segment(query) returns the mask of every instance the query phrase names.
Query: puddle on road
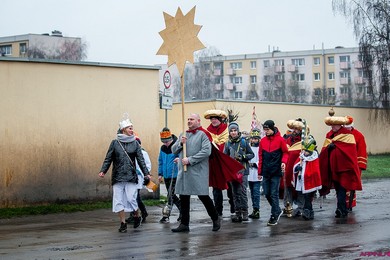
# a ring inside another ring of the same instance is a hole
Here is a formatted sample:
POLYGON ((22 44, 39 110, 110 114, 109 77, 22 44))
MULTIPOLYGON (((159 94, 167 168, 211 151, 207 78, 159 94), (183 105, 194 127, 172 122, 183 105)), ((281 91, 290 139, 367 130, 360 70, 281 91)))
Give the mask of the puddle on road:
POLYGON ((58 247, 54 248, 50 248, 47 250, 52 251, 72 251, 85 249, 89 249, 93 248, 92 246, 78 245, 73 245, 75 246, 58 247))

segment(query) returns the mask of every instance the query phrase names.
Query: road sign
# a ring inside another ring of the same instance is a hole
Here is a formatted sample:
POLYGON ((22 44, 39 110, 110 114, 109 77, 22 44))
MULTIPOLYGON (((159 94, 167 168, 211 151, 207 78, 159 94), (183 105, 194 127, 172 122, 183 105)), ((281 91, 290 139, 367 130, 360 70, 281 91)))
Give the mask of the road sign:
POLYGON ((172 97, 166 96, 161 96, 160 99, 160 108, 163 109, 167 109, 171 110, 172 109, 173 99, 172 97))
POLYGON ((169 71, 167 69, 164 73, 163 78, 164 87, 167 89, 170 88, 171 84, 171 75, 169 71))

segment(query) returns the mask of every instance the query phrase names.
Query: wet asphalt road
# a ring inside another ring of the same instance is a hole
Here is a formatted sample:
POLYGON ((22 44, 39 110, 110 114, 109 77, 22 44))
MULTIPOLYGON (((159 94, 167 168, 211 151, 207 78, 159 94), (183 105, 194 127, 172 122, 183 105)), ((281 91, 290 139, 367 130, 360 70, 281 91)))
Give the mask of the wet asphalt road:
POLYGON ((147 222, 137 229, 129 228, 127 233, 118 233, 119 222, 117 215, 108 210, 100 210, 68 214, 58 214, 17 218, 9 220, 0 220, 0 259, 194 259, 301 259, 360 259, 380 257, 385 258, 390 257, 390 180, 381 180, 363 181, 363 191, 358 192, 358 205, 347 219, 334 219, 336 201, 334 193, 328 195, 321 208, 319 198, 314 203, 315 217, 314 221, 306 221, 301 218, 287 218, 282 216, 277 226, 269 227, 266 224, 269 218, 270 208, 263 196, 261 200, 261 219, 240 223, 231 223, 227 200, 224 204, 225 208, 221 231, 211 232, 212 224, 200 202, 194 196, 191 202, 191 220, 189 233, 172 233, 171 228, 177 227, 178 212, 174 208, 170 224, 160 224, 161 207, 148 207, 149 215, 147 222))

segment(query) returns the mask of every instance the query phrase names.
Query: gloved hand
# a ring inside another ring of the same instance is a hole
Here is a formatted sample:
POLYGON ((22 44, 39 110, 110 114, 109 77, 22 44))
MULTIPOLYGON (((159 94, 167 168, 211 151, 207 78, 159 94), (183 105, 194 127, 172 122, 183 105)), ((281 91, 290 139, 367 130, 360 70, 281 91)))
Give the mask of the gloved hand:
POLYGON ((334 143, 330 143, 328 146, 328 150, 331 151, 334 149, 336 148, 334 147, 336 147, 334 143))
POLYGON ((257 163, 250 163, 250 167, 257 168, 258 168, 257 163))
POLYGON ((241 154, 237 154, 235 157, 236 160, 238 161, 242 161, 243 158, 241 154))
POLYGON ((302 166, 301 165, 297 165, 295 168, 295 171, 298 172, 302 171, 302 166))
POLYGON ((150 178, 147 176, 144 177, 144 181, 143 185, 145 185, 145 186, 150 182, 150 178))

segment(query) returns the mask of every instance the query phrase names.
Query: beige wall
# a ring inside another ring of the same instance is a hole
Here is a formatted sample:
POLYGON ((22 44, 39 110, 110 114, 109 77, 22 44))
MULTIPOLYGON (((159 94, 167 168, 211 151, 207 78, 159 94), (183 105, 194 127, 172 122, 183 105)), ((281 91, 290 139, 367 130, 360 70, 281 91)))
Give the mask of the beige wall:
MULTIPOLYGON (((61 200, 88 200, 111 197, 110 173, 104 180, 97 176, 111 140, 115 138, 118 125, 124 112, 128 112, 145 149, 149 152, 152 162, 152 174, 157 178, 157 158, 160 146, 159 132, 165 124, 165 110, 159 109, 158 98, 158 67, 112 66, 90 63, 73 64, 20 61, 0 58, 0 109, 1 113, 0 128, 0 208, 61 200)), ((249 130, 253 106, 255 106, 259 120, 273 119, 283 132, 286 130, 286 121, 300 116, 307 120, 320 146, 323 142, 325 134, 329 129, 322 121, 330 108, 320 106, 218 101, 188 102, 185 106, 185 119, 190 112, 203 114, 207 109, 231 109, 239 112, 241 130, 249 130)), ((355 124, 366 136, 369 153, 390 152, 390 128, 378 122, 370 121, 369 109, 337 108, 336 115, 352 115, 355 119, 355 124)), ((176 135, 182 131, 181 115, 182 105, 174 103, 173 110, 168 110, 168 125, 176 135)), ((210 122, 203 119, 202 123, 206 128, 210 122)), ((156 197, 159 193, 151 195, 156 197)))
MULTIPOLYGON (((143 145, 149 152, 154 163, 157 159, 158 150, 154 149, 160 138, 153 133, 159 129, 158 96, 158 67, 141 68, 117 67, 55 63, 41 63, 37 62, 0 60, 0 109, 1 113, 0 128, 0 207, 28 204, 39 202, 49 202, 57 200, 81 200, 111 197, 111 170, 103 180, 97 177, 110 142, 115 138, 118 125, 124 112, 128 112, 143 145)), ((155 163, 151 173, 156 172, 155 163)))
MULTIPOLYGON (((252 117, 253 106, 255 106, 258 119, 261 123, 268 119, 273 119, 277 127, 284 133, 287 129, 286 122, 290 119, 294 119, 300 117, 305 119, 310 127, 312 135, 316 138, 318 146, 321 147, 325 139, 325 134, 330 130, 329 126, 325 125, 324 119, 328 114, 330 107, 324 106, 285 104, 278 104, 250 102, 207 101, 209 102, 189 102, 185 104, 186 118, 190 112, 199 113, 202 117, 202 124, 205 128, 211 123, 207 120, 203 119, 203 113, 209 109, 231 109, 236 112, 239 112, 239 123, 241 131, 245 130, 249 131, 252 117)), ((368 152, 373 154, 390 152, 390 141, 390 130, 388 125, 381 120, 373 121, 370 109, 355 108, 335 107, 336 116, 340 116, 351 115, 355 121, 354 126, 365 135, 368 148, 368 152)), ((181 104, 174 104, 173 109, 168 111, 168 126, 177 136, 181 131, 181 104)), ((163 111, 160 111, 160 128, 165 127, 165 115, 163 111)))

